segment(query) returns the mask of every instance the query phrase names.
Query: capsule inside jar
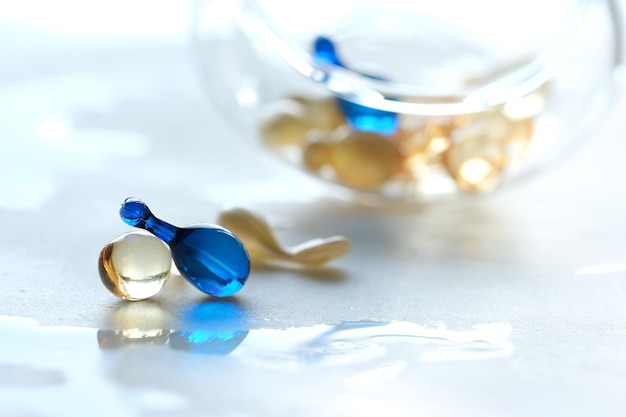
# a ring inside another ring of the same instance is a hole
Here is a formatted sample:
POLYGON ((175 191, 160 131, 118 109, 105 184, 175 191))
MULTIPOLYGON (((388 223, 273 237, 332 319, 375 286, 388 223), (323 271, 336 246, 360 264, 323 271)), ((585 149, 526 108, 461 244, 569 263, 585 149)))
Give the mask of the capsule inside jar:
MULTIPOLYGON (((435 117, 400 115, 400 127, 395 133, 386 135, 348 127, 334 97, 310 98, 303 95, 291 96, 287 99, 298 106, 297 140, 282 140, 268 141, 280 151, 289 149, 290 155, 298 154, 292 160, 302 165, 307 170, 319 176, 358 191, 384 193, 391 189, 420 189, 426 184, 445 185, 442 189, 476 193, 488 192, 498 187, 512 165, 523 158, 531 147, 535 133, 535 120, 545 105, 548 88, 544 86, 531 94, 511 101, 502 106, 491 108, 479 113, 435 117)), ((267 129, 261 128, 262 134, 267 136, 267 129)))

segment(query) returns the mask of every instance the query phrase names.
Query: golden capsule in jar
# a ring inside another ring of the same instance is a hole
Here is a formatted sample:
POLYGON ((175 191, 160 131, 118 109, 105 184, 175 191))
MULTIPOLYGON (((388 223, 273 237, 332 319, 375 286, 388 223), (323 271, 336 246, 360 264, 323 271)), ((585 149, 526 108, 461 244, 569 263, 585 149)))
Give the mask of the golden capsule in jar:
POLYGON ((315 141, 310 141, 304 146, 303 153, 303 162, 306 168, 313 171, 317 171, 330 162, 332 151, 332 147, 330 143, 322 140, 313 140, 315 141))
POLYGON ((412 178, 419 179, 429 174, 434 170, 441 168, 442 157, 445 152, 450 146, 450 126, 437 123, 429 123, 410 133, 406 133, 400 137, 400 144, 404 160, 404 168, 409 173, 412 178))
POLYGON ((291 96, 291 100, 298 102, 302 107, 305 119, 311 128, 325 130, 332 130, 346 123, 346 121, 337 104, 337 100, 333 97, 316 98, 312 98, 301 96, 291 96))
POLYGON ((304 143, 306 135, 310 128, 304 109, 300 103, 292 100, 281 100, 270 107, 266 109, 258 124, 259 133, 264 142, 272 146, 281 147, 291 145, 301 146, 304 143))
POLYGON ((360 131, 352 131, 347 135, 332 145, 332 149, 330 161, 338 181, 346 185, 359 189, 374 189, 378 188, 388 181, 397 173, 401 163, 400 154, 395 144, 386 137, 376 133, 360 131))
POLYGON ((172 260, 169 248, 162 241, 146 232, 129 232, 114 239, 103 248, 98 259, 98 268, 100 277, 105 287, 113 294, 122 299, 133 301, 145 299, 155 295, 161 290, 169 278, 172 260))
POLYGON ((507 139, 507 147, 510 153, 519 156, 523 156, 528 150, 531 144, 534 133, 534 121, 531 117, 526 119, 511 120, 511 125, 507 139))
POLYGON ((444 165, 450 174, 455 180, 460 189, 471 192, 488 192, 498 186, 502 179, 507 160, 504 145, 502 141, 489 136, 470 136, 452 144, 444 157, 444 165))
POLYGON ((511 120, 502 114, 499 109, 493 109, 479 113, 467 115, 462 115, 455 117, 455 126, 452 135, 454 138, 459 137, 486 137, 498 141, 504 142, 510 135, 512 125, 511 120))
POLYGON ((401 132, 397 135, 400 146, 404 154, 410 155, 417 152, 429 152, 439 154, 445 151, 449 146, 450 139, 449 139, 452 126, 439 123, 429 123, 407 132, 401 132))
POLYGON ((524 118, 511 118, 507 116, 502 108, 498 108, 476 114, 470 115, 459 116, 455 118, 457 134, 464 136, 488 136, 494 139, 504 142, 519 141, 528 143, 532 139, 534 122, 532 118, 528 117, 524 118))

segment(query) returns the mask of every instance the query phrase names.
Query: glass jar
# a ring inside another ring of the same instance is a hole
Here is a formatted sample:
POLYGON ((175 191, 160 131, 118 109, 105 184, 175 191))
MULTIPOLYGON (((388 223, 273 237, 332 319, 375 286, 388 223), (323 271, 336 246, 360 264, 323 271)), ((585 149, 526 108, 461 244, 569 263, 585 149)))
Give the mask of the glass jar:
POLYGON ((245 136, 258 141, 288 163, 323 180, 346 188, 361 196, 420 201, 447 195, 488 192, 506 183, 553 164, 579 141, 592 136, 610 109, 615 93, 615 73, 621 62, 621 17, 615 0, 544 0, 410 1, 394 0, 297 2, 282 0, 198 0, 193 14, 193 50, 210 96, 245 136))

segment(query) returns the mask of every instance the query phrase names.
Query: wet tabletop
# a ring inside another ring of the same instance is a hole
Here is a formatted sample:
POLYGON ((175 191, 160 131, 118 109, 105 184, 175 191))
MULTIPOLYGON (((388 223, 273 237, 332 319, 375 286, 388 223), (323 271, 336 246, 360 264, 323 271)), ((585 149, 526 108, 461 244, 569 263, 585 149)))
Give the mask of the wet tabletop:
MULTIPOLYGON (((623 416, 626 412, 626 200, 623 125, 626 103, 619 101, 612 118, 558 167, 489 195, 410 208, 364 206, 339 197, 326 187, 276 162, 234 129, 208 100, 191 62, 184 35, 127 41, 48 36, 39 32, 11 48, 2 40, 4 62, 0 76, 0 416, 380 416, 623 416), (254 269, 244 289, 234 297, 217 300, 197 291, 176 274, 159 294, 150 300, 132 303, 115 299, 100 283, 96 260, 103 245, 130 229, 118 217, 119 204, 128 196, 142 197, 158 215, 178 225, 214 221, 223 206, 243 206, 265 215, 285 244, 340 234, 353 240, 349 255, 316 272, 272 268, 254 269)), ((31 33, 17 25, 11 34, 31 33)))

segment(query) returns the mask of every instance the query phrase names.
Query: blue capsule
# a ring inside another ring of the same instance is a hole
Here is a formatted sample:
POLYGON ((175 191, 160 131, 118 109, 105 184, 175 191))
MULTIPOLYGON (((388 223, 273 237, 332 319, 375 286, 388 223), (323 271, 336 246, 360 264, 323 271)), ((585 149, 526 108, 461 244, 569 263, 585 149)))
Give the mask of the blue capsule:
POLYGON ((177 227, 155 217, 143 201, 135 199, 128 199, 121 205, 120 214, 123 221, 129 225, 147 230, 167 244, 170 248, 174 262, 183 277, 202 292, 217 297, 226 297, 236 293, 244 286, 250 271, 250 262, 248 254, 242 242, 231 232, 221 227, 214 225, 199 225, 191 227, 177 227))
MULTIPOLYGON (((373 108, 352 102, 342 98, 337 98, 338 104, 350 127, 356 130, 369 131, 385 135, 392 135, 398 130, 398 118, 396 113, 386 111, 373 108)), ((313 57, 315 62, 319 65, 331 65, 349 69, 339 57, 334 44, 329 38, 323 36, 319 36, 314 40, 313 51, 313 57)), ((364 76, 376 80, 384 81, 382 77, 360 73, 364 76)))

